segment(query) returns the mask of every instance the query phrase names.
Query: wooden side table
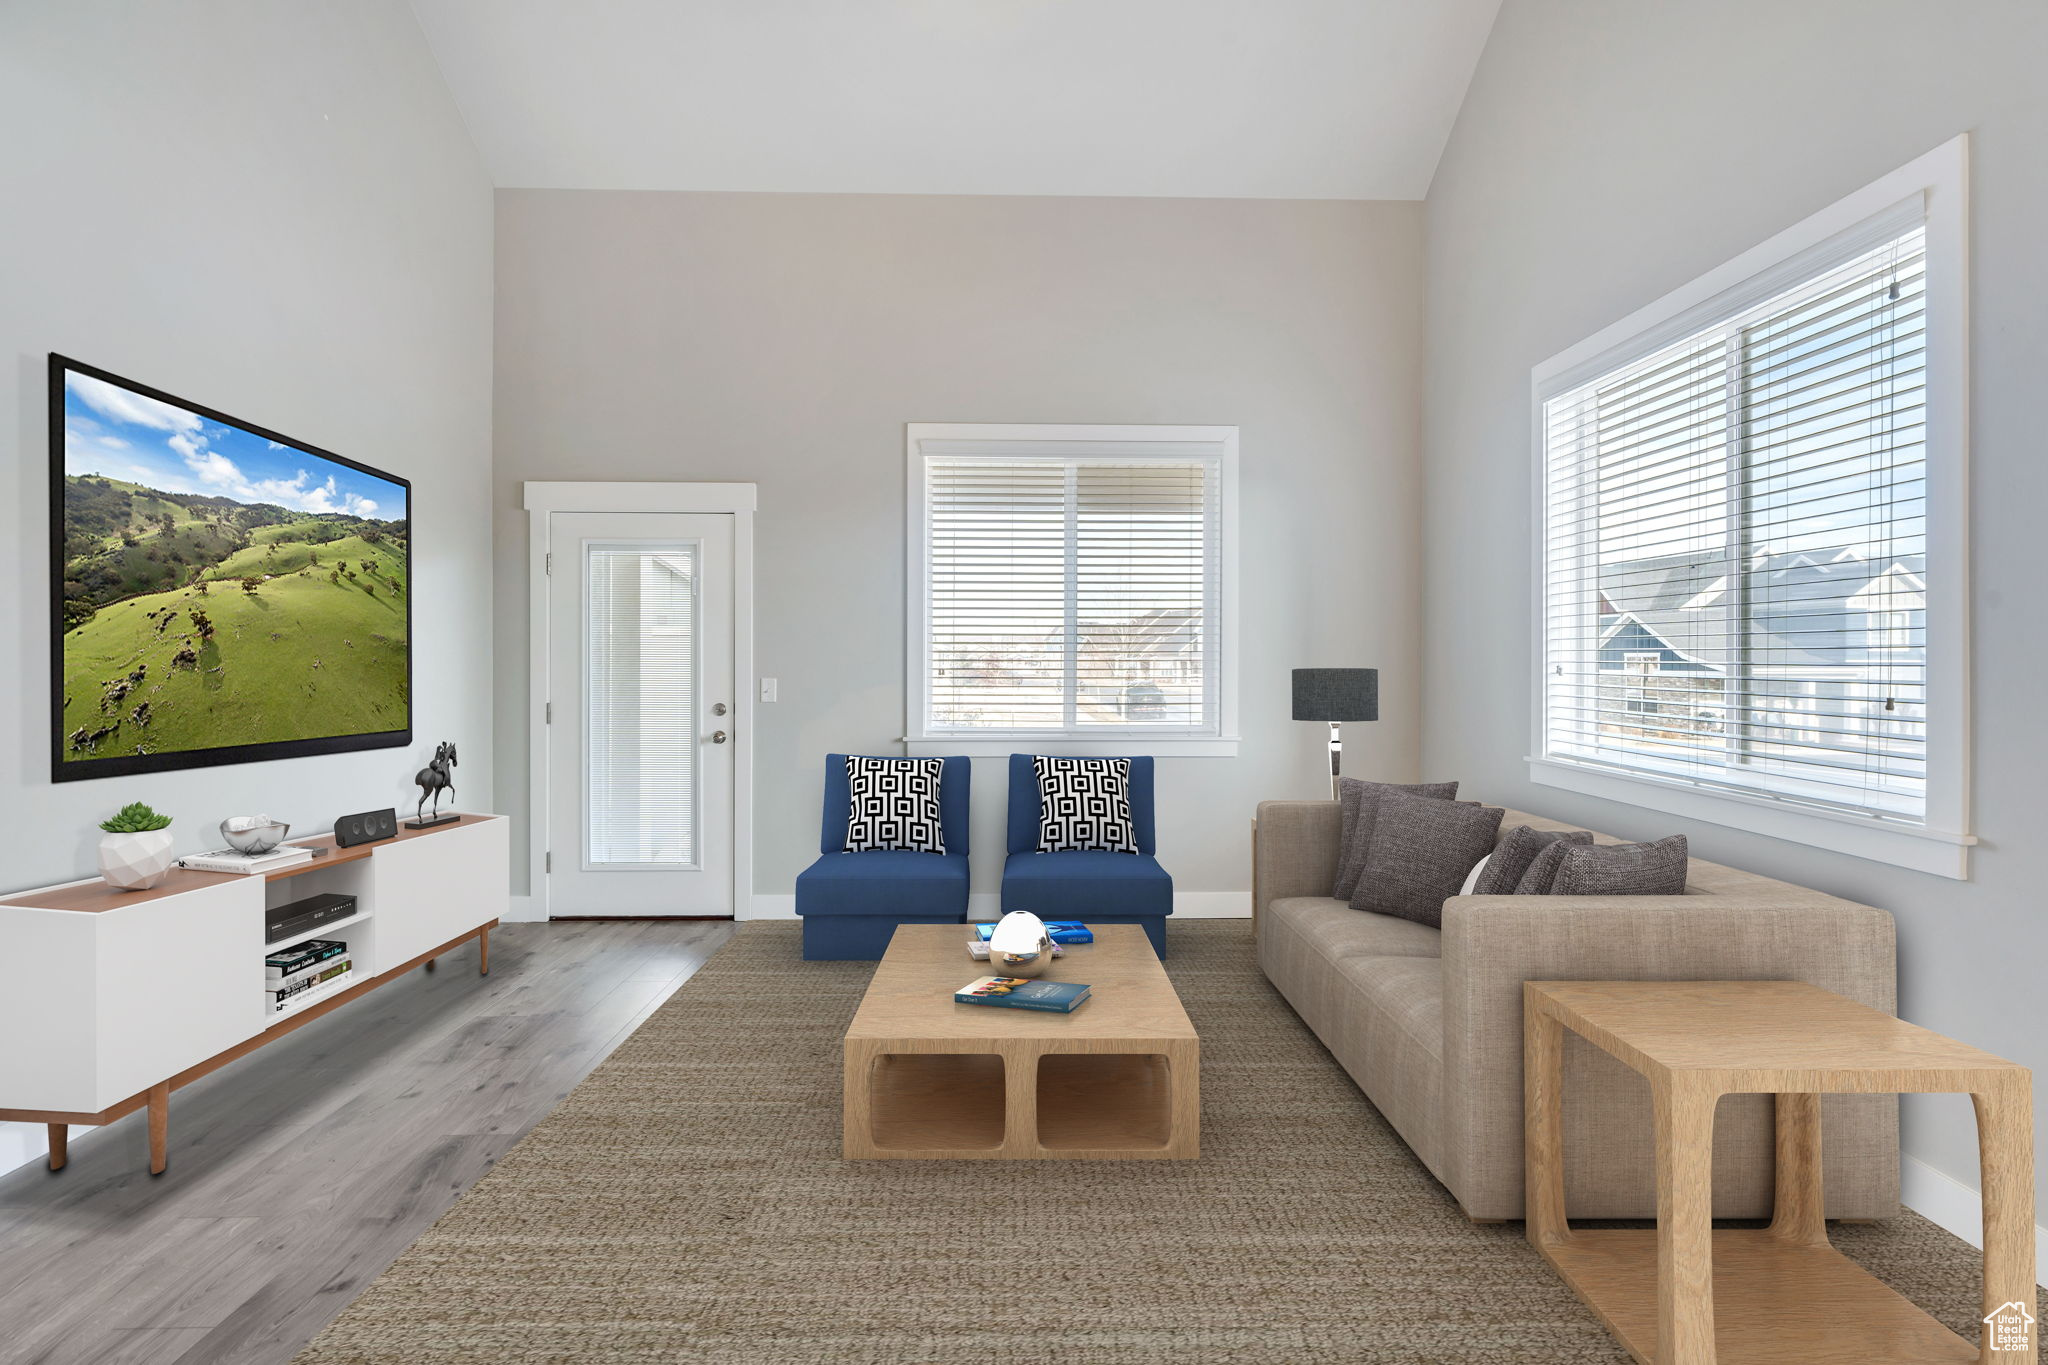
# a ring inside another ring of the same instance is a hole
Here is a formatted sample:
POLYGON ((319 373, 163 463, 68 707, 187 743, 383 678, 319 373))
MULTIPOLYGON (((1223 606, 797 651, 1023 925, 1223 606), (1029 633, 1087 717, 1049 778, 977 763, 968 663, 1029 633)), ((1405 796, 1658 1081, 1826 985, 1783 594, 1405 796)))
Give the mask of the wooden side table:
POLYGON ((1528 1238, 1642 1365, 1933 1365, 1937 1362, 2034 1365, 2031 1319, 2035 1311, 2031 1079, 2028 1069, 1804 983, 1802 982, 1530 982, 1525 984, 1525 1101, 1528 1238), (1823 1217, 1819 1095, 1826 1093, 1969 1093, 1976 1107, 1982 1163, 1984 1234, 1983 1312, 2025 1338, 1999 1342, 1988 1327, 1975 1348, 1829 1246, 1823 1217), (1659 1220, 1656 1230, 1571 1230, 1564 1205, 1561 1096, 1563 1039, 1567 1027, 1649 1079, 1654 1099, 1659 1220), (1775 1094, 1777 1184, 1773 1221, 1768 1228, 1714 1231, 1711 1224, 1712 1132, 1716 1103, 1730 1092, 1775 1094))

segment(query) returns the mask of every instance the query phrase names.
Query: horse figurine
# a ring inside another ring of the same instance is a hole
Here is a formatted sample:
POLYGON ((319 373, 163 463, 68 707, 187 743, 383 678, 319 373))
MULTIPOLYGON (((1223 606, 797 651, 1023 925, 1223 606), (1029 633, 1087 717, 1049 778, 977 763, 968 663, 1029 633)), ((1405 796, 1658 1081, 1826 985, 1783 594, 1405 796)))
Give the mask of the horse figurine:
POLYGON ((443 742, 438 745, 433 759, 428 766, 416 773, 415 782, 422 794, 415 815, 425 823, 424 807, 430 795, 435 806, 435 820, 439 820, 438 803, 442 791, 453 791, 452 770, 457 764, 456 746, 451 742, 443 742))

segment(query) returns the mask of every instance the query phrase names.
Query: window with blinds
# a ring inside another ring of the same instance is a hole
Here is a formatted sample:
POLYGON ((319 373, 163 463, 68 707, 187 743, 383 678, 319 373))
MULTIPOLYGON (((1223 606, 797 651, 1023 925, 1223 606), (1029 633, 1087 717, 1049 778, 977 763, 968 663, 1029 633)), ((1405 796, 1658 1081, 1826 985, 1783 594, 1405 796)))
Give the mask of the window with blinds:
POLYGON ((1929 593, 1944 567, 1928 563, 1928 343, 1926 234, 1917 200, 1730 299, 1689 317, 1690 330, 1539 397, 1544 468, 1542 750, 1545 758, 1821 810, 1920 825, 1929 811, 1929 593))
POLYGON ((587 802, 584 867, 695 867, 698 823, 695 719, 697 676, 697 546, 689 541, 659 544, 590 544, 586 545, 585 678, 587 802))
POLYGON ((919 454, 923 525, 920 579, 926 627, 921 660, 923 717, 918 733, 1093 737, 1219 734, 1221 456, 1195 444, 960 441, 927 443, 919 454))

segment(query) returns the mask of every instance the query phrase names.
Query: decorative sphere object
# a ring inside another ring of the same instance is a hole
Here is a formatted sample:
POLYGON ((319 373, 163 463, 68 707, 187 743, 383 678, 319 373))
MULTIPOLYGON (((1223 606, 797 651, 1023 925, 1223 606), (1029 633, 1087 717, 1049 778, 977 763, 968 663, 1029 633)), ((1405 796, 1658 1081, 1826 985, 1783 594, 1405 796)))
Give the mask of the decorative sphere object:
POLYGON ((221 823, 220 830, 223 837, 235 850, 248 854, 260 854, 278 847, 290 830, 289 824, 276 822, 266 815, 231 817, 221 823))
POLYGON ((1042 920, 1035 914, 1020 911, 1004 914, 989 937, 990 967, 995 974, 1029 979, 1041 975, 1053 960, 1053 944, 1042 920))

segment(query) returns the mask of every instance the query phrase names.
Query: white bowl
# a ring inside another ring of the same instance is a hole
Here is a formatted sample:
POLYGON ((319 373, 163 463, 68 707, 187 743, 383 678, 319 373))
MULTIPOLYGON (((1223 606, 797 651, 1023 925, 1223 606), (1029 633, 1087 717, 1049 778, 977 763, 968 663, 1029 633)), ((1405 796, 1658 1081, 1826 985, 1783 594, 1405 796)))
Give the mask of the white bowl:
POLYGON ((274 822, 268 825, 239 830, 229 829, 227 822, 222 822, 221 834, 233 848, 243 853, 258 854, 270 851, 283 841, 290 828, 288 824, 274 822))

